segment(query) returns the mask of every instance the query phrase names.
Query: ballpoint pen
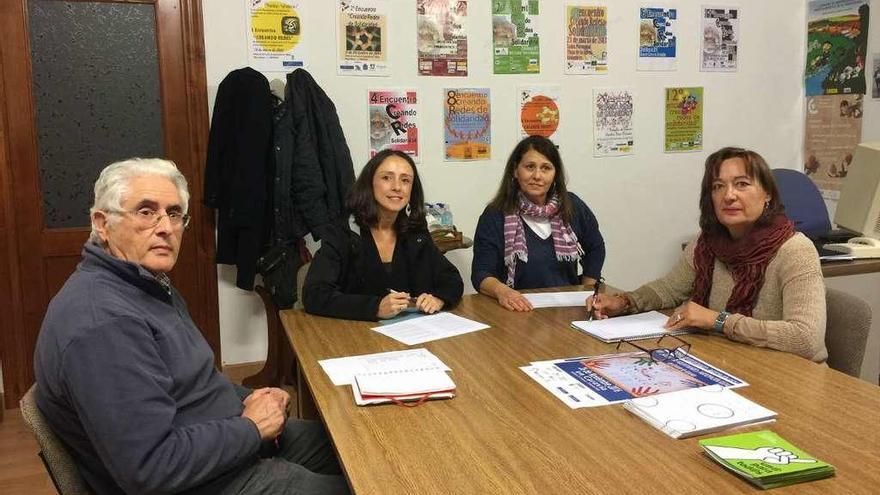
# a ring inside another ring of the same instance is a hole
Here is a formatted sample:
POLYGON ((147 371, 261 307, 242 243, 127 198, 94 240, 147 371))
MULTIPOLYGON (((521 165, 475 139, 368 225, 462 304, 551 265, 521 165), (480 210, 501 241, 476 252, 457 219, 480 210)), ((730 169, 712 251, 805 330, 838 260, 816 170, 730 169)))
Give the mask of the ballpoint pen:
MULTIPOLYGON (((400 293, 400 291, 397 291, 391 288, 388 288, 386 289, 389 293, 396 294, 400 293)), ((409 297, 408 300, 409 303, 415 303, 417 299, 418 298, 413 297, 409 297)))
POLYGON ((597 301, 600 290, 604 281, 604 279, 600 276, 597 280, 594 286, 594 293, 592 297, 592 303, 588 317, 587 321, 593 321, 595 318, 595 305, 597 301))

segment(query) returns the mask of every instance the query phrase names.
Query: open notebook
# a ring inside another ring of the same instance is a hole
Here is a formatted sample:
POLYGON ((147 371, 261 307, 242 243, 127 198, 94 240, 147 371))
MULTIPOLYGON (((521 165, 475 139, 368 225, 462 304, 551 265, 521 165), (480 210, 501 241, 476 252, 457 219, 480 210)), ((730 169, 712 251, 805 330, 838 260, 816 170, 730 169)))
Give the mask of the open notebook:
POLYGON ((352 389, 356 405, 368 405, 386 403, 404 403, 411 402, 420 403, 425 400, 451 398, 455 396, 455 385, 444 370, 428 370, 426 371, 402 371, 386 373, 371 373, 355 375, 352 389))
POLYGON ((648 312, 591 321, 572 321, 571 326, 606 343, 617 342, 621 340, 636 340, 653 338, 668 334, 677 335, 691 332, 691 329, 682 329, 672 332, 666 330, 664 326, 669 317, 656 311, 648 311, 648 312))

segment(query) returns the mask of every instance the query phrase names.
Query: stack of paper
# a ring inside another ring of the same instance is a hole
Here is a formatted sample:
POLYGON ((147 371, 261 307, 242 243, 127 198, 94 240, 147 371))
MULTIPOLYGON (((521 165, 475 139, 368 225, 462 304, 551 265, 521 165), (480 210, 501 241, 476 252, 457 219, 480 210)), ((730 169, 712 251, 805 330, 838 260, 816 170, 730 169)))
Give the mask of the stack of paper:
POLYGON ((451 398, 455 396, 455 385, 445 371, 438 370, 431 371, 416 371, 393 373, 357 374, 352 387, 356 405, 367 405, 394 402, 401 402, 420 401, 428 399, 434 399, 451 398))
POLYGON ((435 355, 423 348, 379 353, 322 360, 318 362, 335 385, 351 384, 356 404, 362 405, 441 398, 450 398, 455 396, 455 385, 445 372, 451 370, 435 355))
POLYGON ((672 332, 668 331, 664 326, 669 317, 656 311, 648 312, 591 321, 575 321, 571 323, 572 327, 590 335, 606 343, 617 342, 621 340, 636 340, 660 337, 665 334, 677 335, 691 332, 691 329, 682 329, 672 332))
POLYGON ((770 431, 758 431, 702 440, 698 441, 712 459, 731 471, 763 489, 773 488, 832 476, 835 472, 835 467, 821 461, 794 446, 776 434, 770 431))
POLYGON ((663 394, 632 399, 624 403, 623 407, 673 438, 685 438, 749 424, 773 420, 778 414, 741 396, 732 390, 716 385, 711 385, 698 388, 687 389, 663 394))

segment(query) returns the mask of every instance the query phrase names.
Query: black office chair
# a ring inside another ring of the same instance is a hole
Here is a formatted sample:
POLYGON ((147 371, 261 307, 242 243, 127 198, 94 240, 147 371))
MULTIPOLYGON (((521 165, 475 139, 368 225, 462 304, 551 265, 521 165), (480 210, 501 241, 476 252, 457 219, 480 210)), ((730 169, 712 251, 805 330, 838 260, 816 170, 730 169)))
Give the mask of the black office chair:
POLYGON ((815 183, 805 174, 796 170, 779 168, 772 170, 781 197, 779 198, 785 208, 785 213, 795 224, 795 229, 814 239, 831 231, 831 224, 825 203, 815 183))

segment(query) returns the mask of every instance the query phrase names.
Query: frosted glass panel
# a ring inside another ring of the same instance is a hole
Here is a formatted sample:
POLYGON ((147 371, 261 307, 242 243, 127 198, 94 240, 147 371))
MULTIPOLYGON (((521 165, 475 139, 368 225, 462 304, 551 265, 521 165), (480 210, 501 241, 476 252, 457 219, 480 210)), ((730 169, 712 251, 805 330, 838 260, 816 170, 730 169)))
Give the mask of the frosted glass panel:
POLYGON ((28 6, 34 94, 37 123, 39 163, 45 226, 50 228, 85 227, 89 225, 88 210, 93 201, 93 184, 100 171, 109 163, 134 156, 153 157, 163 155, 162 127, 155 13, 153 5, 29 0, 28 6))

